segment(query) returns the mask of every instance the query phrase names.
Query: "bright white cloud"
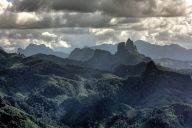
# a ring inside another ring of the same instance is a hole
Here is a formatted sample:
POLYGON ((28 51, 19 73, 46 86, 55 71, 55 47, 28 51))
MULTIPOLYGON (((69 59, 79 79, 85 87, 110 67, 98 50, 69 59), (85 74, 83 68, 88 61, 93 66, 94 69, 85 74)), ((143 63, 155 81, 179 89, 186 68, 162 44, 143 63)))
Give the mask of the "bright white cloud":
POLYGON ((89 29, 90 32, 95 34, 96 36, 103 35, 107 34, 108 33, 114 32, 114 30, 109 28, 107 29, 89 29))
POLYGON ((57 47, 59 47, 70 48, 72 46, 66 42, 67 41, 59 40, 58 43, 57 47))
POLYGON ((0 0, 0 11, 5 11, 9 8, 10 8, 14 5, 12 3, 6 0, 0 0))
POLYGON ((190 6, 192 5, 192 0, 186 0, 187 5, 190 6))
POLYGON ((55 38, 58 37, 58 36, 53 33, 45 32, 44 33, 43 31, 42 36, 46 36, 55 38))
POLYGON ((37 15, 35 12, 31 13, 32 12, 28 13, 30 12, 19 12, 21 13, 17 13, 17 15, 16 24, 21 25, 32 23, 38 22, 41 21, 41 18, 38 16, 37 15))

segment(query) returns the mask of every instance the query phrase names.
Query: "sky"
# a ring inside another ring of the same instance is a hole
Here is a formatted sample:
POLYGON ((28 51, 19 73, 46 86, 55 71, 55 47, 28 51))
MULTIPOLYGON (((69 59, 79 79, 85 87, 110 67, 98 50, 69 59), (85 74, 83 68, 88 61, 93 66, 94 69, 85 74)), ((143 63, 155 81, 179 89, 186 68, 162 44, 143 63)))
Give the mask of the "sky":
POLYGON ((173 44, 178 44, 186 48, 192 49, 192 0, 0 0, 0 46, 9 52, 13 52, 20 48, 24 48, 31 43, 38 44, 44 44, 47 46, 56 50, 61 50, 65 48, 92 46, 105 43, 112 44, 127 40, 129 38, 135 41, 138 40, 144 40, 154 44, 162 45, 173 44))

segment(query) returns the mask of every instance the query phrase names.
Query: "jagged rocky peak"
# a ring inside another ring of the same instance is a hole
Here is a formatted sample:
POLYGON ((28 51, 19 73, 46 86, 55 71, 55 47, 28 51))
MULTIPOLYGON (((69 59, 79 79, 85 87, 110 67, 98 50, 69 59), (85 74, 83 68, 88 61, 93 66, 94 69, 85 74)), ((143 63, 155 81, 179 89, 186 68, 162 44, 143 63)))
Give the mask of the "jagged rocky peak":
POLYGON ((127 47, 129 51, 130 50, 137 51, 137 50, 136 46, 135 46, 133 41, 129 38, 126 43, 126 49, 127 47))
POLYGON ((136 46, 135 46, 133 41, 129 38, 127 41, 128 42, 122 42, 118 44, 117 52, 122 52, 123 51, 132 53, 133 52, 137 52, 137 50, 136 46))
POLYGON ((122 42, 118 44, 117 51, 122 51, 126 50, 125 43, 126 42, 122 42))

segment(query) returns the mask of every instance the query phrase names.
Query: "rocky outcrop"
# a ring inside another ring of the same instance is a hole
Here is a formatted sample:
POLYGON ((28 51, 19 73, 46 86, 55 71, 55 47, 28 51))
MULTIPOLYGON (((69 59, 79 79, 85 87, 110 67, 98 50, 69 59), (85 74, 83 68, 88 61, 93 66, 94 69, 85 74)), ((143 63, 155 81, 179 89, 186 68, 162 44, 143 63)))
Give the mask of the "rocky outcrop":
POLYGON ((142 55, 138 52, 136 47, 130 39, 128 39, 127 42, 123 42, 118 44, 117 51, 115 55, 115 59, 118 63, 122 64, 131 65, 137 64, 141 62, 146 62, 150 60, 150 59, 146 57, 143 55, 142 55))
POLYGON ((117 52, 114 55, 107 51, 100 50, 96 50, 94 55, 91 59, 87 61, 87 65, 93 68, 96 68, 102 70, 112 71, 118 66, 122 64, 125 65, 133 65, 138 64, 142 62, 146 62, 150 61, 150 58, 148 58, 143 55, 139 54, 136 47, 130 39, 129 38, 127 42, 122 42, 118 44, 117 52), (102 54, 99 53, 101 52, 102 54))

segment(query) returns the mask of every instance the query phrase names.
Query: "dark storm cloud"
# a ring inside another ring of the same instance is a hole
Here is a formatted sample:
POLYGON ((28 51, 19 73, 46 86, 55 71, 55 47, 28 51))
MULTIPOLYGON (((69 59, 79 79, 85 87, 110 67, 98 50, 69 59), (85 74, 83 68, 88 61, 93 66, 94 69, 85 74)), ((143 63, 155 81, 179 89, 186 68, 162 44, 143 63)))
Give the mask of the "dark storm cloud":
POLYGON ((0 14, 0 28, 8 28, 27 29, 47 28, 53 28, 72 27, 91 27, 96 28, 105 27, 109 27, 110 25, 110 23, 111 17, 106 15, 101 15, 101 14, 97 12, 93 13, 50 13, 31 13, 25 12, 23 13, 8 13, 0 14))
POLYGON ((12 8, 15 9, 18 11, 29 11, 46 10, 67 10, 81 12, 93 12, 97 10, 98 9, 100 0, 20 0, 15 0, 14 3, 15 6, 12 8))
POLYGON ((80 12, 91 12, 100 11, 104 13, 112 16, 121 17, 146 17, 167 16, 165 17, 180 16, 185 15, 186 11, 186 7, 185 0, 167 0, 169 1, 161 0, 20 0, 22 1, 15 0, 15 8, 19 11, 26 11, 49 10, 64 10, 80 12))
POLYGON ((43 5, 47 6, 46 2, 45 4, 46 0, 20 0, 22 1, 18 0, 14 0, 13 2, 14 6, 13 5, 13 10, 16 9, 18 11, 36 11, 43 7, 45 6, 43 5))
POLYGON ((93 12, 97 10, 99 6, 100 2, 100 0, 55 0, 51 2, 51 8, 55 10, 67 10, 81 12, 93 12))
POLYGON ((87 13, 83 14, 77 13, 79 14, 69 15, 68 14, 63 16, 64 20, 65 18, 66 20, 65 26, 72 27, 93 27, 98 28, 105 27, 109 27, 109 23, 111 19, 111 17, 104 15, 99 14, 101 13, 87 13))
POLYGON ((122 17, 158 17, 160 16, 165 17, 180 16, 185 15, 186 11, 185 1, 183 0, 170 0, 166 1, 160 0, 107 0, 103 0, 103 2, 101 5, 101 9, 102 9, 104 13, 115 16, 122 17))
MULTIPOLYGON (((44 28, 48 27, 52 25, 52 18, 48 17, 49 16, 44 16, 42 17, 41 15, 34 13, 19 13, 5 12, 7 13, 0 14, 0 28, 4 29, 11 28, 16 28, 20 29, 29 28, 44 28)), ((56 19, 54 24, 57 24, 57 20, 56 19)))
POLYGON ((115 25, 115 26, 123 24, 132 23, 136 23, 140 21, 140 18, 147 17, 167 17, 184 16, 186 12, 185 0, 171 0, 167 1, 159 0, 13 0, 12 6, 8 8, 8 11, 0 12, 0 28, 12 28, 25 29, 48 28, 73 27, 82 27, 101 28, 110 27, 115 25))

